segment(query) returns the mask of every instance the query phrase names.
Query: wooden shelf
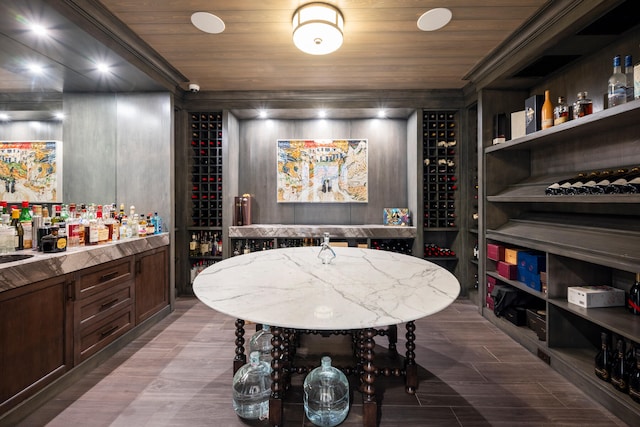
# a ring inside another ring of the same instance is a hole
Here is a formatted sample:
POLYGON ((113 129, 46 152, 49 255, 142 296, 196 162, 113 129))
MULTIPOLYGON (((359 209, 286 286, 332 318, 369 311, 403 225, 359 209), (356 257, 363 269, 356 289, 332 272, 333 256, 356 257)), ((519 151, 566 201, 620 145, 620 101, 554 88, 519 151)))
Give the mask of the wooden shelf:
POLYGON ((543 300, 547 300, 547 294, 540 291, 537 291, 523 283, 515 280, 511 280, 504 277, 500 275, 495 271, 487 271, 487 275, 493 277, 502 282, 518 289, 527 293, 543 300))
POLYGON ((627 311, 625 307, 588 308, 584 308, 570 303, 565 299, 549 298, 549 303, 585 319, 610 331, 633 341, 637 341, 640 336, 640 316, 635 316, 627 311))
POLYGON ((530 150, 542 145, 550 145, 562 143, 568 139, 579 139, 587 135, 599 132, 605 132, 614 127, 618 128, 632 126, 636 126, 640 119, 640 100, 635 100, 625 104, 609 109, 593 113, 593 114, 574 120, 543 130, 500 144, 493 145, 485 148, 485 153, 489 154, 494 152, 506 150, 530 150))
POLYGON ((540 220, 512 219, 497 229, 485 231, 487 238, 532 249, 578 259, 588 262, 631 272, 636 272, 640 265, 640 231, 636 230, 632 224, 627 227, 613 228, 588 226, 578 220, 582 217, 575 215, 577 225, 572 225, 564 221, 560 221, 563 217, 555 217, 556 222, 544 222, 540 220))

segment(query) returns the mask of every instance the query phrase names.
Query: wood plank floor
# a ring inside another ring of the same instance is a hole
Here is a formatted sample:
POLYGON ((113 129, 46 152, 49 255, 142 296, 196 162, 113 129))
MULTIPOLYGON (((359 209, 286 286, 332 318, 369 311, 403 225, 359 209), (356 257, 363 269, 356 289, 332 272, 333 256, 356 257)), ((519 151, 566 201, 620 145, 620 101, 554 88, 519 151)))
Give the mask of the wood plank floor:
MULTIPOLYGON (((465 301, 458 301, 442 312, 417 322, 416 361, 419 366, 419 391, 414 395, 405 394, 401 378, 380 378, 376 383, 381 400, 380 427, 409 426, 622 426, 626 425, 479 315, 475 306, 465 301)), ((230 401, 231 390, 234 329, 234 319, 211 310, 193 298, 179 298, 173 313, 107 361, 24 419, 18 426, 121 426, 125 427, 196 426, 266 426, 268 422, 250 422, 242 420, 234 414, 230 401)), ((310 426, 299 400, 301 376, 296 376, 286 402, 284 416, 285 426, 310 426)), ((361 396, 356 391, 349 414, 342 426, 361 426, 361 396)), ((379 337, 376 352, 386 353, 386 338, 379 337)), ((398 349, 403 352, 404 327, 400 327, 398 349)), ((248 337, 254 331, 247 326, 248 337)))

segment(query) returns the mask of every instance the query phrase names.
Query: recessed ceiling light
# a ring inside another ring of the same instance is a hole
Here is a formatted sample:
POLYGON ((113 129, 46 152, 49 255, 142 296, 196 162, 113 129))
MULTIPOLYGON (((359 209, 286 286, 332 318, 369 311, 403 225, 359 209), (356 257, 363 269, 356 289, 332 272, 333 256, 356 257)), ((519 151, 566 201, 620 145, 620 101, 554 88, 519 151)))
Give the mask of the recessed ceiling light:
POLYGON ((0 113, 0 120, 2 121, 6 121, 10 119, 9 115, 5 113, 0 113))
POLYGON ((98 71, 99 71, 102 73, 109 73, 110 71, 110 66, 104 63, 98 63, 96 67, 98 71))
POLYGON ((44 69, 41 65, 37 64, 30 64, 28 67, 29 71, 30 71, 35 74, 42 74, 44 70, 44 69))
POLYGON ((326 118, 327 114, 325 110, 320 110, 318 113, 318 117, 321 118, 326 118))
POLYGON ((267 112, 264 110, 260 110, 259 113, 259 117, 262 118, 267 118, 267 112))
POLYGON ((55 119, 59 120, 63 120, 64 118, 65 117, 63 112, 58 112, 54 113, 54 115, 55 119))
POLYGON ((191 21, 194 26, 200 30, 207 33, 216 34, 222 33, 225 29, 225 25, 224 21, 217 16, 207 12, 194 12, 191 17, 191 21))
POLYGON ((452 18, 452 13, 450 9, 444 8, 435 8, 426 12, 418 19, 417 24, 418 28, 423 31, 432 31, 437 30, 443 27, 449 23, 452 18))
POLYGON ((32 31, 37 35, 43 37, 47 36, 48 34, 48 29, 43 26, 39 24, 31 24, 30 27, 31 31, 32 31))
POLYGON ((381 109, 380 109, 377 114, 378 118, 384 118, 386 117, 386 113, 385 110, 381 109))

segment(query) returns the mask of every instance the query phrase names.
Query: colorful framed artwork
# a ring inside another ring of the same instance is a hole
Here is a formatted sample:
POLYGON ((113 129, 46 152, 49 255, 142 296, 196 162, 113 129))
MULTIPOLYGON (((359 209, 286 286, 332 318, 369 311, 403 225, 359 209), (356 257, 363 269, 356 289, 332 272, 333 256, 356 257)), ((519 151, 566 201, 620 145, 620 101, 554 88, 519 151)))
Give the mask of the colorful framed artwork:
POLYGON ((383 208, 383 224, 391 226, 411 226, 410 212, 408 208, 383 208))
POLYGON ((62 141, 0 141, 0 199, 12 202, 18 202, 26 200, 32 203, 49 203, 62 201, 62 141))
POLYGON ((368 203, 368 139, 317 139, 313 140, 299 139, 282 140, 277 140, 277 202, 304 203, 368 203))

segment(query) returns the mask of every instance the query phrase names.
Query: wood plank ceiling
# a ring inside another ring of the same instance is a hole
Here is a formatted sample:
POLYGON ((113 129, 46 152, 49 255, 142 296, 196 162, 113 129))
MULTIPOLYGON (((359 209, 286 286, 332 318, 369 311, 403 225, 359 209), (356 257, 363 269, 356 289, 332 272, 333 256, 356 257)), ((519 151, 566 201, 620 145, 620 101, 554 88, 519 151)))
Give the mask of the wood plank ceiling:
POLYGON ((101 0, 105 7, 130 28, 189 80, 182 85, 185 90, 190 82, 199 84, 202 91, 397 90, 460 89, 467 83, 463 78, 476 64, 544 6, 544 0, 329 0, 343 12, 345 23, 344 44, 337 52, 323 56, 307 55, 296 49, 292 42, 291 18, 296 8, 308 2, 296 0, 143 0, 101 0), (435 32, 422 32, 417 27, 417 20, 424 12, 437 7, 447 7, 453 12, 453 19, 447 26, 435 32), (225 31, 219 35, 200 32, 190 22, 191 14, 198 11, 213 13, 225 22, 225 31))

